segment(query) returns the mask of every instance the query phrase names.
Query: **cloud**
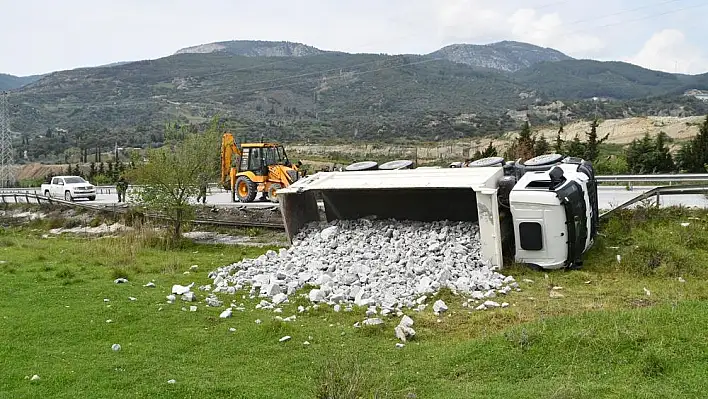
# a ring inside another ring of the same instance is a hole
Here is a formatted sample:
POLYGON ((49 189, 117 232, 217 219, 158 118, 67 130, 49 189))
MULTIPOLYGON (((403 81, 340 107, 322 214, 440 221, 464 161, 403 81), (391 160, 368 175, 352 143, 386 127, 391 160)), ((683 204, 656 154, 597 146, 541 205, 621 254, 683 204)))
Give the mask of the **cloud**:
POLYGON ((563 22, 559 13, 541 13, 532 8, 514 8, 498 6, 490 9, 489 2, 476 0, 452 0, 438 1, 437 12, 438 33, 443 40, 472 41, 486 41, 492 38, 501 37, 526 42, 545 47, 552 47, 572 55, 588 55, 604 49, 604 42, 599 38, 593 35, 580 33, 571 29, 563 22))
POLYGON ((665 29, 655 33, 648 41, 647 39, 640 51, 635 55, 627 59, 628 62, 651 69, 668 72, 674 72, 690 74, 696 74, 708 72, 708 55, 703 50, 687 41, 683 32, 676 29, 665 29))

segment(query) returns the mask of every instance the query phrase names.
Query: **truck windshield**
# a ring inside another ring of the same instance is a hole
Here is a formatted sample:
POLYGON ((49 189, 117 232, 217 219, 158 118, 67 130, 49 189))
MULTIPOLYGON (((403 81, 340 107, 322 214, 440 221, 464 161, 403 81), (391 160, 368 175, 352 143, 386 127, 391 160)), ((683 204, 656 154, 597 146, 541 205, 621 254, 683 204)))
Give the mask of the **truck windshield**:
POLYGON ((64 180, 66 184, 84 183, 88 183, 83 178, 79 177, 68 177, 64 179, 64 180))

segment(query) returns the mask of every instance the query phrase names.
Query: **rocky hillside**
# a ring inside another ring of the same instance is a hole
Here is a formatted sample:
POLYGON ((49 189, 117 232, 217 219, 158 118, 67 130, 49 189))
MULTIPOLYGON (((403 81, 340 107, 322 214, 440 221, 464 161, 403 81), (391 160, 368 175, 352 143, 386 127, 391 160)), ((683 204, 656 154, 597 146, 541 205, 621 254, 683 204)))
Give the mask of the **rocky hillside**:
POLYGON ((325 51, 303 44, 284 41, 275 42, 273 41, 260 41, 238 40, 236 41, 225 41, 199 45, 178 50, 175 54, 197 54, 220 53, 239 56, 258 57, 300 57, 325 53, 325 51))
POLYGON ((656 72, 625 63, 564 59, 561 53, 512 41, 489 46, 495 51, 477 59, 493 54, 500 63, 480 62, 476 65, 425 55, 352 54, 321 51, 307 46, 283 42, 222 42, 159 59, 92 68, 84 68, 53 73, 9 95, 12 130, 19 133, 15 148, 28 151, 29 160, 58 160, 98 148, 160 146, 164 141, 164 128, 167 121, 199 124, 219 113, 225 126, 244 139, 257 139, 262 136, 287 142, 382 141, 406 143, 411 141, 474 138, 486 135, 499 135, 517 128, 526 118, 535 126, 557 124, 560 118, 567 123, 596 116, 605 119, 650 115, 683 117, 708 114, 708 103, 682 94, 688 89, 708 89, 708 75, 688 76, 656 72), (261 54, 277 54, 277 61, 261 54))
POLYGON ((553 62, 573 59, 561 52, 550 48, 544 48, 530 44, 511 41, 504 41, 485 45, 457 44, 448 46, 430 54, 429 56, 446 59, 453 62, 460 63, 479 68, 485 68, 509 72, 514 72, 544 62, 553 62))
POLYGON ((16 89, 38 80, 42 76, 32 76, 20 77, 12 75, 0 73, 0 90, 9 90, 16 89))

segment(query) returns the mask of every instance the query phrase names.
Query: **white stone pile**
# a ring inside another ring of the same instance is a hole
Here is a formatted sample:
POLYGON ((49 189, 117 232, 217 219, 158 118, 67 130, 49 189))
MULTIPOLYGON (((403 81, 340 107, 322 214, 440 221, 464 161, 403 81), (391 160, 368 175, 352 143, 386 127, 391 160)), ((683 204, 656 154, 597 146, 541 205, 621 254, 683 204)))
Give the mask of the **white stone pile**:
MULTIPOLYGON (((440 221, 431 223, 360 219, 355 221, 336 220, 330 223, 311 223, 294 238, 292 248, 270 251, 256 259, 246 259, 210 272, 209 277, 214 280, 212 293, 233 293, 244 288, 250 288, 251 297, 267 297, 280 303, 305 285, 315 286, 307 294, 311 302, 332 304, 349 303, 367 307, 379 307, 388 312, 405 308, 425 309, 425 300, 443 287, 448 287, 455 293, 481 299, 494 297, 498 293, 505 294, 518 287, 513 278, 502 275, 481 259, 478 226, 474 223, 440 221)), ((440 304, 436 304, 436 313, 442 310, 440 304)))

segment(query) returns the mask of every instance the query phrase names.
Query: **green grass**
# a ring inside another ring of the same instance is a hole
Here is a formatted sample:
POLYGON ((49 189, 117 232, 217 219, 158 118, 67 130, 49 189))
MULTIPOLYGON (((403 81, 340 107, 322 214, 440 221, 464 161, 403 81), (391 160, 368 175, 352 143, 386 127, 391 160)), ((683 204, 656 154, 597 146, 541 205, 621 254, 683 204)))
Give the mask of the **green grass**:
MULTIPOLYGON (((297 314, 296 307, 308 301, 293 296, 280 316, 298 315, 296 322, 275 321, 273 312, 255 309, 256 300, 242 299, 243 292, 219 296, 226 302, 244 303, 246 310, 224 320, 217 317, 224 308, 210 308, 199 302, 197 312, 182 311, 190 303, 165 303, 172 284, 208 284, 207 271, 245 257, 256 257, 266 249, 186 244, 167 252, 150 233, 134 233, 124 237, 87 240, 75 238, 41 238, 42 230, 10 228, 0 234, 0 332, 0 397, 17 398, 132 397, 267 398, 367 397, 396 398, 510 397, 517 398, 633 398, 702 397, 708 362, 708 286, 708 213, 682 209, 625 211, 609 221, 581 271, 535 272, 515 265, 509 269, 524 289, 499 300, 511 303, 510 308, 473 313, 448 291, 439 294, 451 308, 447 315, 437 317, 429 310, 421 314, 409 312, 415 321, 416 337, 402 349, 396 349, 392 330, 399 318, 386 319, 385 327, 356 329, 351 326, 364 318, 363 309, 335 314, 327 305, 306 314, 297 314), (561 298, 550 298, 551 287, 560 287, 561 298), (115 277, 128 277, 129 284, 113 284, 115 277), (184 275, 192 264, 199 264, 199 271, 184 275), (158 288, 145 288, 142 284, 154 280, 158 288), (123 347, 118 353, 110 349, 115 342, 123 347), (293 337, 289 342, 277 342, 285 334, 293 337), (27 380, 36 373, 42 380, 27 380)), ((203 301, 206 293, 197 290, 199 300, 203 301)))

